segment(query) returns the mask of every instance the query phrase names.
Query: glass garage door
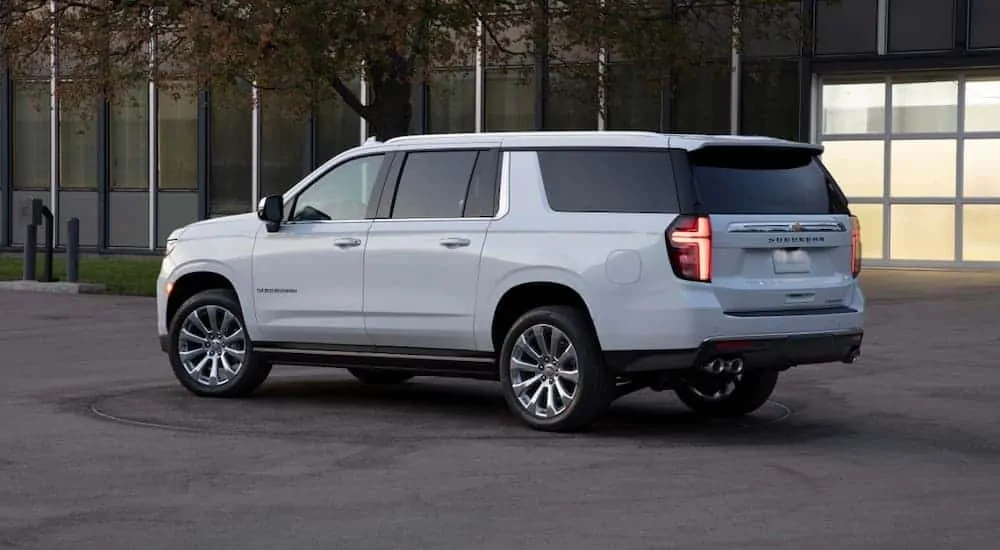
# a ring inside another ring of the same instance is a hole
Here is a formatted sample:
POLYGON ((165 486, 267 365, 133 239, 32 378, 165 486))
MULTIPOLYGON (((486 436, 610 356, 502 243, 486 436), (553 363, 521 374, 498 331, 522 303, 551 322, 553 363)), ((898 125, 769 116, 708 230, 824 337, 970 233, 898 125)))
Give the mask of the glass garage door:
POLYGON ((825 149, 823 159, 852 201, 852 210, 861 218, 865 257, 872 265, 942 265, 1000 263, 1000 171, 996 168, 1000 159, 1000 69, 994 74, 954 74, 916 77, 897 75, 850 79, 826 77, 821 80, 817 134, 825 149))

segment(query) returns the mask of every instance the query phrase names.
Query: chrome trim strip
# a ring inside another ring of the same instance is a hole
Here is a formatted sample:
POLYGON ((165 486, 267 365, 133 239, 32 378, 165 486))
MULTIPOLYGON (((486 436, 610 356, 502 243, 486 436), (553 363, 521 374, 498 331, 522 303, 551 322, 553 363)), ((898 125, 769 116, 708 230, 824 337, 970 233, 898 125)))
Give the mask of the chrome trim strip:
MULTIPOLYGON (((724 342, 746 340, 765 340, 789 338, 834 337, 842 337, 859 335, 864 336, 864 328, 851 328, 843 329, 803 333, 799 332, 760 334, 737 336, 710 337, 702 340, 701 345, 717 342, 724 342)), ((864 313, 858 310, 854 315, 861 315, 864 313)))
POLYGON ((727 231, 731 233, 756 233, 787 232, 791 233, 806 232, 846 232, 846 226, 839 222, 741 222, 731 224, 727 227, 727 231))

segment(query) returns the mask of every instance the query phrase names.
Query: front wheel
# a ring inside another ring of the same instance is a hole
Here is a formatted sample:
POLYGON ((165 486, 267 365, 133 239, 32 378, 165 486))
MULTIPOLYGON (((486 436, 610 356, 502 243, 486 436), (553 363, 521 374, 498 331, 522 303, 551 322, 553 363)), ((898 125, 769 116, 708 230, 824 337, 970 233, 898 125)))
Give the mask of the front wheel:
POLYGON ((738 375, 712 374, 701 372, 694 373, 675 388, 675 392, 681 401, 692 410, 703 415, 716 418, 737 418, 753 412, 765 404, 772 394, 778 379, 778 371, 759 371, 755 372, 744 372, 738 375))
POLYGON ((223 397, 242 397, 250 394, 264 382, 271 370, 271 365, 258 359, 254 352, 252 343, 246 332, 244 318, 236 296, 230 291, 213 289, 198 293, 183 303, 172 320, 169 333, 170 343, 168 353, 175 377, 191 392, 200 396, 223 397))
POLYGON ((500 376, 503 394, 508 406, 517 417, 534 429, 557 432, 568 432, 588 427, 610 404, 614 380, 607 371, 595 333, 586 314, 576 308, 564 306, 548 306, 531 310, 516 321, 508 331, 502 347, 500 362, 500 376))

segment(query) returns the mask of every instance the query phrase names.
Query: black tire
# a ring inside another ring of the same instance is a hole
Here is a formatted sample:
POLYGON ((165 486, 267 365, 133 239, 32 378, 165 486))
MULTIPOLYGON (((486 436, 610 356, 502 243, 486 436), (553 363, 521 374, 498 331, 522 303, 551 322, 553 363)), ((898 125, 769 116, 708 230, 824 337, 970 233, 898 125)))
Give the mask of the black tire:
POLYGON ((744 372, 741 378, 736 384, 735 388, 728 396, 715 400, 707 399, 692 389, 691 382, 682 382, 675 388, 675 392, 680 400, 689 408, 699 414, 714 418, 737 418, 754 412, 766 403, 774 391, 779 375, 778 371, 767 371, 744 372))
POLYGON ((564 306, 545 306, 531 310, 519 318, 508 330, 501 349, 499 370, 502 392, 509 408, 522 422, 537 430, 556 432, 572 432, 587 428, 606 410, 611 401, 614 385, 614 378, 610 376, 602 355, 598 340, 587 314, 574 307, 564 306), (575 363, 578 379, 573 398, 563 411, 546 418, 538 416, 530 411, 520 402, 512 385, 511 360, 515 345, 522 333, 536 325, 548 325, 556 328, 568 338, 577 353, 575 363))
POLYGON ((248 396, 264 382, 270 373, 272 365, 261 360, 254 354, 252 341, 246 333, 243 313, 236 296, 231 290, 213 289, 200 292, 184 302, 178 310, 170 324, 168 353, 174 375, 185 388, 195 395, 207 397, 227 397, 232 398, 248 396), (244 362, 236 375, 219 385, 207 384, 199 381, 203 368, 197 376, 188 373, 180 356, 181 347, 180 337, 185 321, 191 313, 207 306, 213 306, 224 309, 236 317, 245 336, 243 344, 244 362))
POLYGON ((346 369, 358 380, 365 384, 380 385, 391 385, 403 383, 411 379, 415 375, 402 371, 384 369, 353 368, 346 369))

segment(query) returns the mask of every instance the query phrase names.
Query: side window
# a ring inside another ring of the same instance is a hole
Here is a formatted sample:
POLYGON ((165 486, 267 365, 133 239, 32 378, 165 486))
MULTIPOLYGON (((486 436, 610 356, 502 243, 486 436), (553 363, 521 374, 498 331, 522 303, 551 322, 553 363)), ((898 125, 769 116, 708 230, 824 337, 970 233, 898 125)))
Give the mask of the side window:
POLYGON ((297 196, 288 219, 295 222, 336 220, 343 221, 365 219, 384 156, 380 154, 353 159, 337 166, 320 177, 297 196))
POLYGON ((398 219, 441 218, 461 218, 464 212, 467 192, 477 157, 477 151, 438 151, 410 153, 407 156, 402 169, 393 204, 391 218, 398 219))
POLYGON ((464 217, 469 218, 478 218, 482 217, 491 218, 497 214, 499 189, 499 169, 500 154, 499 150, 485 150, 479 152, 467 195, 465 206, 464 217))
POLYGON ((678 198, 668 151, 622 150, 539 150, 537 154, 549 207, 556 211, 569 212, 666 213, 678 213, 678 198))

